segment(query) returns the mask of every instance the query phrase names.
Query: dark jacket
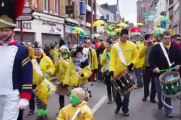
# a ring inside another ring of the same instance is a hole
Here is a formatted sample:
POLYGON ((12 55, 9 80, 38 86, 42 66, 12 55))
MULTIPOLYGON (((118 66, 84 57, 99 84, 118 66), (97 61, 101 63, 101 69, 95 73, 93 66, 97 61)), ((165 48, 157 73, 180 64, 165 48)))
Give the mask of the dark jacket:
MULTIPOLYGON (((13 62, 14 62, 13 67, 12 75, 12 79, 13 89, 18 89, 20 93, 20 97, 23 98, 30 99, 33 91, 32 90, 32 81, 33 73, 31 60, 29 56, 27 47, 26 47, 20 43, 19 43, 15 41, 13 43, 8 45, 9 46, 16 46, 18 50, 17 51, 13 62)), ((3 62, 5 61, 1 61, 1 64, 5 63, 3 62)), ((3 74, 7 74, 9 73, 5 73, 3 74)), ((2 46, 1 44, 0 47, 2 46)))
MULTIPOLYGON (((169 69, 169 66, 166 58, 162 50, 160 45, 158 44, 154 46, 151 51, 149 59, 150 65, 152 70, 153 70, 157 67, 161 70, 165 69, 169 69)), ((165 46, 165 48, 168 54, 169 59, 171 63, 173 63, 175 64, 170 67, 173 67, 177 65, 181 65, 181 50, 173 44, 172 43, 170 47, 168 50, 165 46)))

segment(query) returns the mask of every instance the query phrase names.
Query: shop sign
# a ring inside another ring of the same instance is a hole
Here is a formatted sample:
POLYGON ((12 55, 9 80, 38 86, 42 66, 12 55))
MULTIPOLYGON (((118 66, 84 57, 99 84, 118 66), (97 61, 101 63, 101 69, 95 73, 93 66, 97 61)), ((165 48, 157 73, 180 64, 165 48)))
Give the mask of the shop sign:
POLYGON ((55 28, 57 27, 52 26, 49 32, 52 33, 60 33, 61 29, 59 28, 55 28))
POLYGON ((47 21, 43 20, 42 25, 43 25, 56 26, 56 23, 55 22, 47 21))
POLYGON ((18 21, 29 21, 34 19, 34 16, 33 18, 32 13, 35 11, 33 10, 29 7, 24 7, 23 11, 23 15, 18 17, 17 20, 18 21))
MULTIPOLYGON (((22 26, 24 30, 25 29, 31 30, 32 29, 32 25, 30 21, 26 21, 28 22, 22 22, 22 26)), ((19 29, 20 27, 20 23, 18 21, 17 26, 19 29)))

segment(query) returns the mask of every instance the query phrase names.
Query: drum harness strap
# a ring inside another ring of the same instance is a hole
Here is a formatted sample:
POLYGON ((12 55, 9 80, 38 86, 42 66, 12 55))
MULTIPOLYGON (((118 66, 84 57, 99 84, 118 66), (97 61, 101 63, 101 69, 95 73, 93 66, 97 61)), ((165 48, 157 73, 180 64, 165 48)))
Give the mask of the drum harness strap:
MULTIPOLYGON (((159 70, 162 72, 166 71, 170 71, 174 69, 175 69, 175 67, 173 68, 170 67, 175 63, 171 63, 165 48, 162 42, 159 43, 159 44, 163 52, 165 57, 166 57, 169 67, 169 69, 163 70, 159 70)), ((161 99, 164 105, 168 107, 169 108, 173 109, 173 107, 169 105, 164 101, 163 97, 161 97, 161 99)), ((181 66, 180 64, 179 66, 181 66)), ((163 91, 162 90, 162 92, 163 92, 163 91)))
POLYGON ((162 42, 159 43, 159 44, 163 52, 165 57, 166 57, 169 67, 169 68, 175 63, 171 63, 165 48, 162 42))
POLYGON ((127 62, 124 55, 122 50, 119 44, 119 42, 118 42, 113 46, 115 46, 118 52, 119 57, 122 63, 126 65, 128 65, 130 64, 127 64, 127 62))

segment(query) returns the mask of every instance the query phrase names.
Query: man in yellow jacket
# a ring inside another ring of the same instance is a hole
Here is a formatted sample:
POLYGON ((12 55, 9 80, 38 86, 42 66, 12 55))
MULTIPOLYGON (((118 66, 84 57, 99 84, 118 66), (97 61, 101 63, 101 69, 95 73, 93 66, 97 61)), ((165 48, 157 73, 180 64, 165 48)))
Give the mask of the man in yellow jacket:
MULTIPOLYGON (((137 88, 139 88, 143 87, 143 69, 145 58, 145 56, 139 56, 137 59, 136 63, 135 64, 135 70, 134 70, 137 80, 137 88)), ((137 41, 136 44, 137 48, 139 52, 139 55, 142 50, 143 48, 144 50, 144 46, 145 47, 143 42, 141 41, 137 41)))
POLYGON ((70 104, 65 107, 61 109, 57 117, 57 120, 94 120, 94 118, 90 108, 88 106, 86 102, 84 101, 85 97, 85 92, 82 88, 78 87, 80 88, 76 88, 72 89, 71 93, 69 97, 71 102, 71 104, 70 104))
POLYGON ((51 44, 50 47, 51 51, 50 49, 50 55, 53 62, 54 64, 55 61, 59 56, 58 50, 56 48, 57 43, 53 43, 55 44, 51 44))
MULTIPOLYGON (((129 41, 129 31, 126 29, 122 29, 121 33, 120 34, 120 40, 112 46, 111 50, 110 59, 109 72, 110 70, 110 76, 115 77, 119 75, 121 73, 126 70, 131 71, 132 71, 133 67, 134 66, 139 54, 136 46, 133 42, 129 41), (124 61, 121 57, 120 54, 120 48, 122 49, 122 53, 123 53, 122 57, 124 57, 124 61)), ((115 111, 115 115, 116 113, 117 115, 121 108, 122 106, 123 115, 125 116, 129 116, 129 112, 128 114, 129 108, 128 110, 129 103, 129 99, 130 93, 124 96, 123 102, 118 92, 116 96, 116 101, 117 107, 115 111)))

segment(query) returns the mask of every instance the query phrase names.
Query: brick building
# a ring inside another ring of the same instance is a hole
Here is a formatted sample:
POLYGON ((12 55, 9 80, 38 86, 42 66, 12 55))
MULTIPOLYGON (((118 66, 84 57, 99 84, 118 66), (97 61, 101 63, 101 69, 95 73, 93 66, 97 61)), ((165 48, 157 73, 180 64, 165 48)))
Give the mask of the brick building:
MULTIPOLYGON (((95 5, 96 0, 87 0, 87 12, 86 19, 82 19, 84 18, 84 16, 80 16, 80 2, 83 0, 26 0, 26 7, 29 7, 34 10, 33 17, 35 18, 31 21, 23 21, 23 35, 24 41, 28 41, 32 42, 37 41, 44 47, 45 44, 51 44, 49 43, 59 42, 60 37, 63 37, 66 41, 70 41, 72 39, 70 34, 72 34, 71 31, 71 27, 73 26, 77 26, 84 27, 86 33, 90 34, 91 30, 91 24, 90 15, 95 15, 95 11, 93 6, 95 5), (66 9, 70 11, 73 10, 73 12, 68 14, 66 13, 66 9), (91 7, 92 8, 94 9, 92 11, 91 7)), ((15 39, 20 40, 20 28, 15 29, 16 33, 15 39)), ((20 27, 19 21, 17 24, 20 27)))

